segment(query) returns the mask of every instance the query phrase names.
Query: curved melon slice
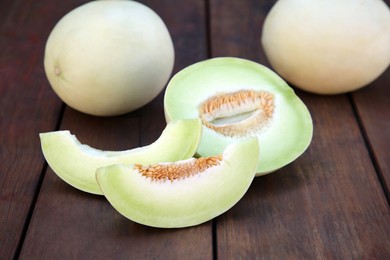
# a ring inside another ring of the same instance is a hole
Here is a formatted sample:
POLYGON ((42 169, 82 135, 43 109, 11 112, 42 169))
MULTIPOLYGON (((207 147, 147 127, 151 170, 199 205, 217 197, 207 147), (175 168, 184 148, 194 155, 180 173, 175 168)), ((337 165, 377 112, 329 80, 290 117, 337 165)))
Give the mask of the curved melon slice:
POLYGON ((203 125, 203 134, 196 153, 201 156, 209 156, 221 153, 228 144, 249 136, 254 136, 259 138, 261 144, 260 161, 257 171, 257 176, 272 172, 292 162, 306 150, 312 139, 313 126, 311 116, 306 106, 282 78, 263 65, 245 59, 226 57, 222 57, 199 62, 184 69, 175 75, 168 84, 164 99, 164 110, 167 121, 189 118, 201 118, 203 125))
POLYGON ((258 162, 259 147, 257 138, 252 138, 229 145, 225 150, 222 155, 197 159, 193 158, 171 163, 161 163, 148 166, 119 164, 97 169, 96 175, 97 180, 104 194, 112 206, 120 213, 129 219, 141 224, 154 227, 173 228, 192 226, 208 221, 225 212, 236 204, 245 194, 254 178, 258 162))
POLYGON ((69 131, 57 131, 40 134, 41 145, 44 156, 50 166, 56 174, 66 182, 74 187, 86 192, 103 195, 96 181, 95 172, 97 168, 113 164, 121 163, 132 164, 130 163, 148 164, 186 159, 192 157, 195 152, 201 136, 201 123, 197 118, 190 120, 180 120, 169 122, 161 135, 155 142, 147 146, 132 149, 124 151, 102 151, 80 143, 74 135, 71 135, 69 131))

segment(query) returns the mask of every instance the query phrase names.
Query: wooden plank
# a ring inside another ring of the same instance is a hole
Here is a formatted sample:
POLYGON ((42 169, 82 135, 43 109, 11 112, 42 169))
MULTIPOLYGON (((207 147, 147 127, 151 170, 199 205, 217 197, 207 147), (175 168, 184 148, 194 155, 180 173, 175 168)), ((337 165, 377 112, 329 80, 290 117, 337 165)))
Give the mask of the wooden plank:
MULTIPOLYGON (((41 173, 44 165, 44 161, 40 149, 38 132, 47 131, 55 128, 61 112, 62 103, 49 88, 43 69, 43 53, 45 40, 49 33, 49 28, 60 11, 54 8, 52 10, 36 1, 1 1, 0 50, 0 102, 1 106, 0 113, 0 159, 1 163, 0 186, 0 259, 11 259, 17 249, 19 241, 23 235, 25 222, 41 182, 41 173), (36 19, 42 16, 46 19, 36 19)), ((66 5, 70 6, 73 1, 68 1, 66 5)))
MULTIPOLYGON (((256 178, 248 193, 235 207, 217 219, 217 256, 221 259, 348 259, 388 259, 390 255, 389 225, 390 217, 390 210, 368 152, 348 97, 343 95, 329 97, 309 94, 298 91, 298 95, 302 97, 312 114, 314 122, 314 136, 312 144, 305 154, 293 163, 274 173, 267 176, 256 178)), ((260 45, 261 24, 273 1, 216 1, 211 1, 211 14, 212 56, 236 56, 254 60, 268 65, 260 45)))
MULTIPOLYGON (((380 178, 388 199, 390 202, 390 124, 390 106, 389 89, 388 87, 390 83, 390 68, 388 68, 380 77, 370 84, 362 89, 352 93, 352 98, 366 137, 375 164, 380 178)), ((390 0, 383 0, 389 7, 390 5, 390 0)))
MULTIPOLYGON (((193 256, 200 259, 212 259, 212 231, 211 222, 196 227, 184 229, 160 229, 145 227, 128 220, 115 211, 103 197, 86 194, 74 189, 62 181, 48 168, 20 256, 21 259, 41 258, 46 259, 52 259, 58 256, 69 259, 143 259, 147 258, 182 259, 193 256)), ((69 108, 66 109, 61 129, 69 129, 79 137, 80 141, 101 149, 114 149, 121 150, 148 144, 157 139, 165 125, 165 120, 163 116, 162 101, 162 93, 150 104, 132 113, 118 117, 102 118, 84 115, 69 108)), ((199 1, 188 1, 184 3, 180 1, 149 1, 144 2, 161 15, 168 27, 173 38, 176 50, 176 62, 175 71, 191 63, 205 58, 206 53, 204 7, 203 3, 199 1)))
POLYGON ((264 54, 261 50, 260 41, 261 26, 265 18, 264 13, 258 13, 262 10, 269 10, 272 6, 275 0, 263 1, 252 1, 248 5, 248 0, 242 1, 238 1, 210 0, 210 34, 212 37, 212 42, 210 48, 212 57, 226 56, 230 56, 243 58, 256 61, 262 61, 264 65, 268 65, 267 61, 264 54), (224 10, 229 10, 228 12, 224 10))
POLYGON ((388 197, 390 200, 390 87, 390 69, 387 69, 387 71, 371 84, 352 94, 353 100, 367 139, 381 179, 388 197))

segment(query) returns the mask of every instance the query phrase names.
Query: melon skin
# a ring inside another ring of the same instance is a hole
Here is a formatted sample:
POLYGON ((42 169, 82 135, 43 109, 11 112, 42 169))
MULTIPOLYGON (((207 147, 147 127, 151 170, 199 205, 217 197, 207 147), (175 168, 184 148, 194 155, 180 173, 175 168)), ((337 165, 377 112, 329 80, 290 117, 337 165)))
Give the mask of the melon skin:
POLYGON ((201 124, 199 120, 195 119, 193 120, 179 120, 168 123, 161 135, 155 142, 149 145, 122 151, 104 151, 96 149, 85 144, 81 144, 76 137, 66 130, 43 133, 40 133, 41 148, 45 159, 56 175, 73 187, 85 192, 98 195, 104 195, 96 181, 95 174, 97 168, 113 164, 124 163, 130 163, 147 164, 187 159, 193 156, 200 140, 201 132, 201 124))
POLYGON ((278 0, 267 15, 262 29, 261 44, 268 59, 274 70, 286 80, 297 87, 309 92, 320 94, 338 94, 350 92, 368 85, 380 76, 388 67, 390 63, 390 9, 383 0, 278 0))
MULTIPOLYGON (((229 145, 224 152, 220 165, 212 167, 193 176, 177 180, 155 181, 142 175, 131 165, 120 164, 99 168, 96 173, 97 180, 106 198, 117 211, 130 220, 144 225, 162 228, 180 228, 198 225, 217 217, 231 208, 244 196, 254 178, 258 162, 259 144, 257 138, 251 138, 229 145)), ((183 162, 175 162, 174 166, 183 162)))
MULTIPOLYGON (((243 90, 267 91, 274 94, 275 108, 274 117, 268 126, 259 133, 254 134, 259 140, 261 145, 260 158, 256 176, 267 174, 275 171, 294 161, 305 152, 311 142, 313 134, 313 124, 310 112, 303 102, 280 76, 268 68, 258 63, 244 59, 232 57, 218 57, 196 63, 185 68, 172 77, 168 84, 164 98, 164 111, 167 122, 173 120, 189 118, 199 118, 199 105, 206 99, 219 94, 243 90)), ((246 138, 246 136, 226 136, 203 125, 201 140, 197 150, 197 156, 205 157, 220 154, 229 144, 246 138)))
POLYGON ((174 47, 169 31, 161 18, 150 8, 140 3, 134 1, 114 0, 107 1, 102 0, 90 2, 78 7, 67 14, 56 24, 49 36, 45 47, 44 62, 44 68, 49 82, 53 90, 67 105, 81 112, 97 116, 112 116, 127 113, 137 109, 153 100, 164 88, 172 72, 174 61, 174 47))

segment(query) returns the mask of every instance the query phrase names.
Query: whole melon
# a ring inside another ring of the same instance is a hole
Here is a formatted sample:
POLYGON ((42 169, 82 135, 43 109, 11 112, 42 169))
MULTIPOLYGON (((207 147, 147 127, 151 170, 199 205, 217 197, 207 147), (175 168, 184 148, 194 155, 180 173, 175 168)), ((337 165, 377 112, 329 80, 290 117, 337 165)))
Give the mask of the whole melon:
POLYGON ((276 72, 293 85, 307 91, 322 94, 335 94, 349 92, 365 86, 373 81, 381 75, 390 64, 390 9, 382 0, 279 0, 271 9, 266 18, 263 27, 261 40, 264 51, 270 63, 276 72))
POLYGON ((54 91, 66 104, 75 109, 88 114, 100 116, 110 116, 122 114, 132 111, 148 103, 162 91, 172 72, 174 61, 174 49, 170 33, 162 20, 152 9, 135 1, 115 0, 103 0, 99 1, 93 1, 78 7, 67 14, 55 25, 48 38, 46 45, 44 59, 44 66, 47 77, 54 91))

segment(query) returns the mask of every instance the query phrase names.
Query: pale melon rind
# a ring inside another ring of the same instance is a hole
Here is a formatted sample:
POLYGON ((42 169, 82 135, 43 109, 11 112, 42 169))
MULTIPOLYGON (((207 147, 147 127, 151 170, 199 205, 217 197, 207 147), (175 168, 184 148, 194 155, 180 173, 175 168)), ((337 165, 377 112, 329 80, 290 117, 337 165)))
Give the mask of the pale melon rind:
POLYGON ((132 221, 148 226, 166 228, 175 228, 192 226, 200 224, 212 219, 225 212, 235 205, 245 194, 254 178, 258 162, 259 146, 257 138, 252 138, 229 145, 223 153, 223 158, 220 165, 212 167, 194 176, 179 180, 155 181, 143 176, 130 165, 114 165, 97 169, 96 177, 101 188, 111 205, 120 213, 132 221))
POLYGON ((197 118, 190 120, 179 120, 168 123, 161 135, 155 142, 149 145, 124 151, 102 151, 80 143, 77 138, 68 131, 57 131, 44 133, 40 133, 41 146, 45 158, 52 170, 63 180, 76 188, 89 193, 102 195, 103 194, 96 181, 95 172, 97 168, 119 163, 125 163, 150 164, 160 162, 174 161, 186 159, 192 157, 195 152, 201 136, 201 123, 197 118))
MULTIPOLYGON (((177 73, 169 82, 164 96, 164 110, 167 122, 173 120, 189 118, 199 118, 198 108, 201 103, 210 97, 220 93, 233 92, 240 90, 268 91, 275 95, 275 108, 273 120, 260 134, 256 134, 261 144, 260 161, 257 171, 257 177, 274 171, 290 163, 300 156, 308 147, 311 142, 313 133, 313 122, 309 111, 302 101, 281 77, 268 68, 258 63, 243 59, 231 57, 219 57, 196 63, 177 73)), ((221 153, 227 145, 241 139, 240 137, 229 137, 203 126, 203 134, 196 153, 200 156, 209 156, 221 153)))

